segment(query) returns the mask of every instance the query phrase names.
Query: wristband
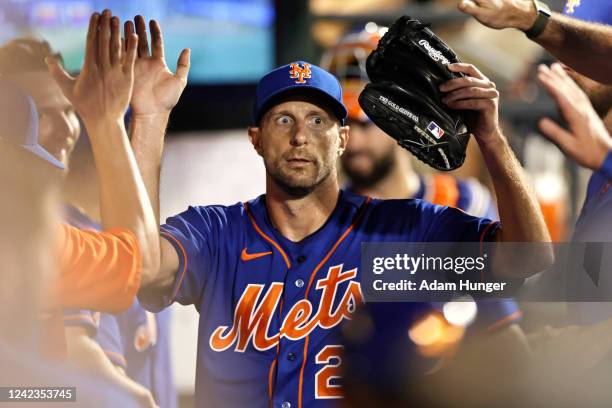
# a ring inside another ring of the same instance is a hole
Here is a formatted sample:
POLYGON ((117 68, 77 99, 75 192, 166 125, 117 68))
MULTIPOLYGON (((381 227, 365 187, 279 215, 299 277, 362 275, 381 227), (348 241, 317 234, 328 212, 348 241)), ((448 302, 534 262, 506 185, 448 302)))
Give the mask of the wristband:
POLYGON ((546 26, 551 15, 550 9, 548 5, 538 0, 533 0, 537 15, 536 21, 534 23, 532 27, 525 31, 526 36, 529 38, 534 38, 539 36, 544 30, 546 26))

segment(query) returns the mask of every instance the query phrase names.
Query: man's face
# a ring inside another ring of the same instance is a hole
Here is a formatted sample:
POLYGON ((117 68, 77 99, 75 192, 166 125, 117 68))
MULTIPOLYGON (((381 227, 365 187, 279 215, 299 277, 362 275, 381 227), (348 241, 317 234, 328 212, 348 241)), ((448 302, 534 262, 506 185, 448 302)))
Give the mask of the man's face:
POLYGON ((388 174, 395 162, 395 154, 396 142, 373 123, 367 122, 349 121, 351 132, 351 137, 345 152, 342 158, 343 169, 353 184, 366 187, 375 184, 388 174))
POLYGON ((31 96, 37 108, 39 116, 39 143, 66 166, 80 134, 80 125, 76 114, 71 104, 65 97, 60 89, 47 72, 42 71, 24 73, 14 77, 15 81, 31 96))
POLYGON ((264 116, 259 127, 248 129, 251 140, 259 155, 263 158, 266 170, 269 175, 279 187, 292 196, 302 196, 306 195, 336 172, 336 161, 346 145, 348 138, 348 127, 341 127, 336 117, 325 109, 306 99, 286 101, 272 107, 264 116))

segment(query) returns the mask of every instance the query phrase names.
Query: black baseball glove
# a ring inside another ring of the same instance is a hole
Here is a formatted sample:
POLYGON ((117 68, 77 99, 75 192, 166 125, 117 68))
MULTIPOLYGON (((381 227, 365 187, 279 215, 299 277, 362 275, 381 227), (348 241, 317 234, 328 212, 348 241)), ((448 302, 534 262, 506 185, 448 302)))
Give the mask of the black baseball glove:
POLYGON ((460 61, 450 48, 420 21, 404 16, 396 20, 367 59, 366 67, 370 82, 359 95, 360 106, 373 122, 421 160, 436 169, 448 171, 460 167, 464 162, 469 136, 461 111, 449 109, 441 101, 443 96, 439 88, 442 83, 462 75, 448 70, 445 65, 460 61))

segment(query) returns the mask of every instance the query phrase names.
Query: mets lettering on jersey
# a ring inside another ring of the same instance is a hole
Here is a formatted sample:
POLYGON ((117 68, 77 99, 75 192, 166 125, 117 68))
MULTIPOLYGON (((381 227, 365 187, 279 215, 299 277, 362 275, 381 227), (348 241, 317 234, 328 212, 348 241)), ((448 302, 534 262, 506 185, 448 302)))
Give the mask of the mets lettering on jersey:
POLYGON ((448 242, 490 240, 499 223, 470 216, 459 210, 433 205, 420 200, 372 200, 347 192, 341 192, 335 209, 327 222, 316 232, 297 243, 284 238, 269 222, 264 195, 247 203, 230 206, 191 207, 183 213, 168 219, 161 233, 176 249, 181 262, 172 293, 160 304, 147 306, 156 310, 176 301, 182 304, 194 304, 200 314, 196 387, 196 406, 201 407, 317 407, 336 406, 341 395, 339 380, 342 348, 338 329, 363 300, 359 284, 360 247, 362 242, 448 242))
POLYGON ((284 286, 283 282, 273 282, 260 302, 259 298, 264 289, 264 285, 249 284, 245 290, 237 305, 232 327, 221 326, 214 331, 210 339, 210 347, 216 351, 223 351, 235 345, 234 351, 244 352, 251 337, 253 346, 260 351, 267 350, 278 345, 281 336, 294 340, 300 340, 306 337, 317 327, 330 329, 339 324, 342 320, 350 318, 358 303, 363 303, 363 297, 360 290, 359 282, 353 281, 357 275, 357 268, 343 273, 341 264, 329 268, 327 276, 317 281, 316 288, 323 290, 317 311, 308 299, 303 299, 294 304, 285 317, 278 332, 270 335, 267 330, 280 302, 283 292, 284 286), (333 302, 338 294, 338 288, 343 281, 350 281, 344 294, 340 296, 340 301, 337 308, 333 309, 333 302))

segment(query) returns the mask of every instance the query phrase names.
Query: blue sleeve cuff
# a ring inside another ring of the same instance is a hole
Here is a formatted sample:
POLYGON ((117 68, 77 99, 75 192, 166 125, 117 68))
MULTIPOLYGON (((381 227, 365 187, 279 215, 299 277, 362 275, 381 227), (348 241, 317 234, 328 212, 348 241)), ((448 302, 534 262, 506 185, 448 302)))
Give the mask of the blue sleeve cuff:
POLYGON ((177 253, 179 261, 179 267, 173 284, 171 293, 165 295, 158 299, 152 299, 142 295, 139 295, 138 299, 141 305, 144 309, 154 313, 157 313, 169 306, 174 302, 178 294, 186 274, 188 261, 186 252, 181 242, 174 235, 162 228, 160 232, 160 236, 168 241, 175 249, 177 253))
POLYGON ((599 172, 603 174, 607 178, 612 181, 612 149, 607 155, 602 165, 599 170, 599 172))

